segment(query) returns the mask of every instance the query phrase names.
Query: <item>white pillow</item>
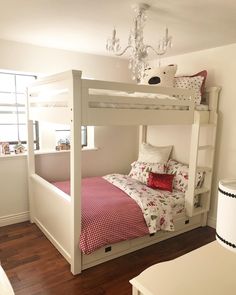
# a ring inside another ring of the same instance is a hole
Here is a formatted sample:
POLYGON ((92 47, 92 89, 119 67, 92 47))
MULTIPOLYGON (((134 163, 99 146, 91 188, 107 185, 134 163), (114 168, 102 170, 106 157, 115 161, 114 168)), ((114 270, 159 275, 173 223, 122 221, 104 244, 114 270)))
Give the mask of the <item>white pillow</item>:
POLYGON ((140 147, 139 155, 138 160, 139 162, 154 163, 166 163, 168 160, 169 159, 172 148, 172 146, 161 146, 157 147, 147 143, 142 143, 140 147))

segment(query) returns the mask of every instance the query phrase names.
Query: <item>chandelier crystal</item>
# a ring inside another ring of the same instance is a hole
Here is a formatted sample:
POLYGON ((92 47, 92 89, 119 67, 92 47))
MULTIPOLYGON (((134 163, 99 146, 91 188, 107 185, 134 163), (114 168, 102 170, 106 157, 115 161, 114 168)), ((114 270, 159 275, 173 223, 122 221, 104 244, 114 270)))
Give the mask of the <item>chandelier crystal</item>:
POLYGON ((134 27, 130 31, 128 40, 128 44, 122 51, 120 44, 120 40, 117 36, 116 28, 113 29, 112 37, 107 40, 106 48, 108 51, 113 53, 117 56, 121 56, 130 50, 129 63, 129 67, 132 72, 132 79, 140 82, 144 75, 144 71, 148 66, 148 54, 150 49, 159 57, 165 54, 170 47, 172 47, 172 37, 168 33, 168 28, 166 28, 165 34, 157 43, 157 48, 154 48, 150 45, 144 44, 143 30, 147 19, 146 12, 150 5, 142 3, 134 8, 135 13, 134 22, 134 27))

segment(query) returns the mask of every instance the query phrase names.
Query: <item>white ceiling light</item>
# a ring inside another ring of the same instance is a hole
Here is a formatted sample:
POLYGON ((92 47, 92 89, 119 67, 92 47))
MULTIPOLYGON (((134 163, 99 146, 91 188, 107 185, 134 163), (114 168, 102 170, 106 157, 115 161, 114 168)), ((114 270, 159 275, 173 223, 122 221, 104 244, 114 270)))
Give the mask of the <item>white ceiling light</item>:
POLYGON ((120 45, 120 41, 116 34, 116 30, 114 27, 112 37, 107 39, 106 49, 111 52, 118 56, 125 54, 130 48, 129 67, 132 71, 132 79, 135 80, 135 78, 138 82, 143 78, 144 71, 148 66, 148 53, 150 49, 159 57, 165 54, 172 45, 172 37, 168 35, 168 28, 166 28, 165 34, 166 35, 159 39, 157 44, 157 48, 154 49, 152 46, 144 44, 143 35, 143 31, 145 23, 147 18, 146 14, 146 10, 150 7, 148 4, 142 3, 134 7, 135 14, 134 21, 134 28, 130 32, 128 40, 128 45, 122 50, 120 45))

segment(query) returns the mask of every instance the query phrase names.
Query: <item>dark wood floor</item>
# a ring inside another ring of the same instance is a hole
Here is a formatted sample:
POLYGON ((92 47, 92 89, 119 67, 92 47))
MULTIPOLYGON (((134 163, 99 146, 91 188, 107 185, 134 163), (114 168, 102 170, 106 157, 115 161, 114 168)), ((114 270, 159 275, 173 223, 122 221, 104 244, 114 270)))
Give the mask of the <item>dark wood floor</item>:
POLYGON ((114 295, 131 295, 131 290, 130 279, 137 275, 145 269, 155 263, 175 258, 179 256, 214 240, 215 238, 215 230, 209 227, 199 228, 157 244, 121 257, 84 271, 82 274, 74 277, 70 272, 69 265, 45 237, 35 225, 26 222, 19 224, 13 225, 0 228, 0 261, 8 276, 11 282, 16 294, 22 295, 35 294, 45 294, 70 295, 74 294, 89 295, 101 295, 105 294, 114 295))

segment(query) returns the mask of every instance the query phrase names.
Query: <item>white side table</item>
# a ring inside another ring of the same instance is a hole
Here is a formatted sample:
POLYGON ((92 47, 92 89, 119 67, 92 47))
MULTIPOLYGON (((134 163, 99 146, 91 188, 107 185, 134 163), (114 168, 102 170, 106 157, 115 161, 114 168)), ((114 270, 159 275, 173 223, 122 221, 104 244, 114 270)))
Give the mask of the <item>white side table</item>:
POLYGON ((0 295, 13 295, 15 294, 9 281, 6 274, 5 273, 2 267, 0 265, 0 295))
POLYGON ((235 253, 224 248, 216 241, 211 243, 173 260, 157 264, 150 267, 129 282, 133 285, 133 295, 224 295, 222 294, 232 295, 236 295, 236 281, 235 277, 236 263, 236 255, 235 253))
POLYGON ((223 246, 229 250, 236 252, 236 179, 225 179, 219 181, 218 196, 217 220, 216 231, 216 237, 219 243, 223 246))

